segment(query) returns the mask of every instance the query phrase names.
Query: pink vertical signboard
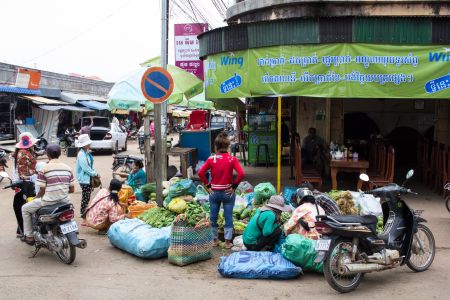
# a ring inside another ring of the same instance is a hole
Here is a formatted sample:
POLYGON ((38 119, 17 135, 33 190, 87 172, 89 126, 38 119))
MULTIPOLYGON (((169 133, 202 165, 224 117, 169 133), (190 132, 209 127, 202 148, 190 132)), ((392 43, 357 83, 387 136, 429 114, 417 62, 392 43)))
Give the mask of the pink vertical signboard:
POLYGON ((175 34, 175 65, 193 74, 199 78, 199 79, 204 80, 204 76, 203 61, 199 59, 199 40, 196 36, 208 30, 208 23, 193 23, 191 24, 175 24, 174 32, 175 34))

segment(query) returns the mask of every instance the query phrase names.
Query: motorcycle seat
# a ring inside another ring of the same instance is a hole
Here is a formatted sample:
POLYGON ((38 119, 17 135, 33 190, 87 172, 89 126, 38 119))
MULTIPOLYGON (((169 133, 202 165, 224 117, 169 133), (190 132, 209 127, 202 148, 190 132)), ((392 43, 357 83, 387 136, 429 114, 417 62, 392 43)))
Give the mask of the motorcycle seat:
POLYGON ((37 211, 37 214, 40 215, 44 215, 51 214, 55 209, 59 208, 59 212, 60 211, 73 208, 71 204, 63 204, 59 203, 52 205, 44 206, 37 211))
POLYGON ((365 225, 370 225, 377 224, 378 220, 376 216, 370 215, 363 216, 347 215, 333 215, 332 218, 341 223, 359 223, 365 225))

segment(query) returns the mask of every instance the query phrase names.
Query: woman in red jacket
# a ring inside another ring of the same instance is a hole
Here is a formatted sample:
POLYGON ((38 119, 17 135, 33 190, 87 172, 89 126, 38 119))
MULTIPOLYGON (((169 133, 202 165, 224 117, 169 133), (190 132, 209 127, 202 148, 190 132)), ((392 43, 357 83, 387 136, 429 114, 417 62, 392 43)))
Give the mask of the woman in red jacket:
POLYGON ((215 154, 210 157, 201 168, 198 174, 200 178, 210 191, 210 217, 215 246, 219 245, 218 234, 218 227, 217 223, 219 211, 222 204, 223 204, 225 223, 224 230, 225 244, 225 248, 229 249, 233 246, 232 242, 233 228, 233 211, 235 200, 235 195, 234 190, 243 178, 244 174, 241 166, 237 158, 228 153, 230 142, 226 133, 220 133, 215 140, 215 154), (209 169, 211 181, 209 183, 205 175, 209 169), (234 169, 237 173, 237 177, 233 181, 233 173, 234 169))

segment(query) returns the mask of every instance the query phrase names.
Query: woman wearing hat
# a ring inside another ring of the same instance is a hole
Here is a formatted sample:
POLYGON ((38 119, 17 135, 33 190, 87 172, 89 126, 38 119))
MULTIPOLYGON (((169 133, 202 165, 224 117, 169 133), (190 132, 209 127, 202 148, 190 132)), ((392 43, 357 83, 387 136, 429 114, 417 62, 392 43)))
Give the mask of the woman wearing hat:
POLYGON ((291 210, 290 207, 284 204, 284 200, 282 196, 277 195, 271 197, 265 206, 257 210, 253 217, 252 217, 245 230, 243 236, 243 242, 248 251, 258 251, 271 249, 278 240, 282 232, 279 223, 280 217, 282 212, 291 210))
POLYGON ((23 238, 23 221, 21 209, 26 202, 26 197, 35 196, 34 185, 30 180, 32 176, 36 173, 36 159, 33 152, 33 147, 37 141, 31 133, 27 132, 23 132, 19 137, 19 142, 15 145, 16 150, 13 156, 15 160, 15 165, 19 179, 24 181, 23 189, 15 195, 13 205, 18 225, 16 237, 19 238, 23 238))
POLYGON ((93 162, 94 162, 92 154, 89 152, 90 148, 90 144, 92 143, 88 134, 81 134, 78 138, 77 147, 80 149, 77 156, 76 167, 76 176, 82 190, 82 196, 80 213, 84 221, 83 222, 85 225, 85 211, 89 203, 92 190, 91 181, 91 177, 100 176, 93 168, 93 162))

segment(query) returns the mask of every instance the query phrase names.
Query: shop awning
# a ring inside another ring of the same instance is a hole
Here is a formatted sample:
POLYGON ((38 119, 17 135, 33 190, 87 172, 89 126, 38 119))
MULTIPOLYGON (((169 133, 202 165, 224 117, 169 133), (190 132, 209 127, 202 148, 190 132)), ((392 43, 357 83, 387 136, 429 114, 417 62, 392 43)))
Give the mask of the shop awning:
POLYGON ((41 91, 39 90, 34 90, 30 89, 11 86, 0 85, 0 92, 14 93, 17 94, 36 95, 41 95, 41 91))
POLYGON ((70 105, 40 105, 39 108, 50 111, 64 110, 71 111, 88 112, 92 112, 94 111, 88 108, 70 105))
POLYGON ((108 108, 107 104, 95 101, 79 101, 79 105, 80 104, 88 108, 96 110, 108 110, 108 108))
POLYGON ((64 105, 68 104, 62 101, 51 99, 39 96, 21 96, 22 99, 33 101, 33 103, 38 104, 47 104, 54 105, 52 104, 59 105, 64 105))
POLYGON ((107 103, 107 99, 106 98, 94 95, 81 94, 66 92, 61 92, 61 100, 72 104, 76 104, 79 101, 95 101, 107 103))

